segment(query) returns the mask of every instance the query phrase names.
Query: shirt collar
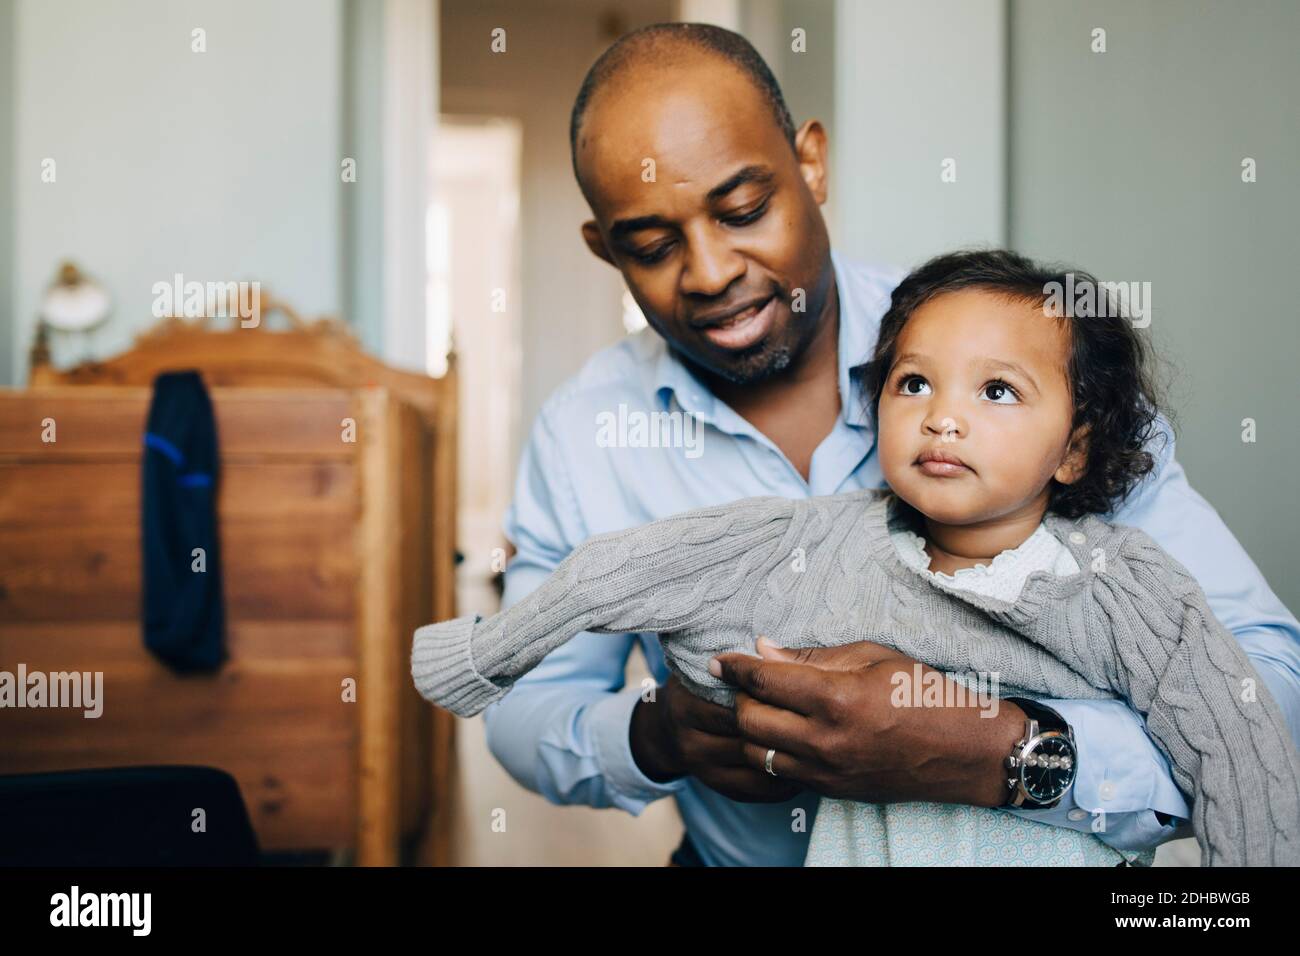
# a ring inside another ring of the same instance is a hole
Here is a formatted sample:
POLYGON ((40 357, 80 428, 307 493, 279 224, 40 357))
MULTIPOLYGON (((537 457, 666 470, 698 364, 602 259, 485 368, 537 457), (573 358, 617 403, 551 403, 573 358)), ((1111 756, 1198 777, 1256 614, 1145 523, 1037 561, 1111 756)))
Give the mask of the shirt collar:
MULTIPOLYGON (((837 252, 833 249, 830 253, 838 296, 839 315, 838 350, 839 384, 842 401, 841 417, 849 425, 870 426, 865 400, 851 374, 851 370, 867 362, 872 354, 882 309, 879 302, 860 302, 848 269, 837 252)), ((664 341, 654 371, 654 390, 667 408, 674 397, 684 410, 706 421, 713 421, 718 400, 678 357, 671 347, 664 341)))
POLYGON ((874 348, 881 312, 872 308, 880 306, 878 302, 861 302, 847 269, 836 251, 832 250, 831 254, 839 302, 838 364, 842 419, 848 424, 856 426, 869 426, 869 417, 864 397, 851 374, 852 370, 868 362, 874 348))
POLYGON ((710 390, 699 380, 679 358, 667 342, 661 339, 662 345, 654 372, 654 384, 655 392, 664 404, 665 409, 670 409, 671 401, 674 397, 684 411, 705 422, 712 422, 717 400, 710 390))

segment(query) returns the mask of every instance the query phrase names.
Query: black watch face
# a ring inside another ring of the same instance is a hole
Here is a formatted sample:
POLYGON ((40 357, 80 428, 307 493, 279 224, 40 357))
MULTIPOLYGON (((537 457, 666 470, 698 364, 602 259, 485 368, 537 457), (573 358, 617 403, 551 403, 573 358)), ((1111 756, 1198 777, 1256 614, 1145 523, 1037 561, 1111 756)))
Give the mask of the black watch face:
POLYGON ((1026 792, 1035 802, 1054 802, 1065 792, 1073 778, 1075 770, 1073 749, 1068 739, 1062 735, 1050 735, 1040 739, 1039 744, 1029 756, 1024 759, 1022 778, 1026 792))

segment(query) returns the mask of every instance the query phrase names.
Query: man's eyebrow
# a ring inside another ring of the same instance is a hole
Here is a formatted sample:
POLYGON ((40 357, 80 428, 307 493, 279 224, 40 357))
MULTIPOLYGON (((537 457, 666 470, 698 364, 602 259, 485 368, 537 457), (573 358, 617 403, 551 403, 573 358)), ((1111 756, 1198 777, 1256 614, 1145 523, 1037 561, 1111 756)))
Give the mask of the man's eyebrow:
POLYGON ((765 184, 771 182, 775 177, 775 172, 769 167, 757 164, 751 164, 740 169, 726 180, 709 191, 706 197, 711 204, 722 198, 741 185, 751 182, 765 184))
POLYGON ((653 215, 617 220, 613 223, 610 229, 611 240, 620 240, 632 233, 647 229, 658 228, 670 228, 672 223, 660 216, 653 215))
MULTIPOLYGON (((764 184, 771 182, 775 177, 775 172, 769 167, 759 164, 751 164, 740 169, 726 180, 709 191, 706 198, 709 203, 716 202, 740 186, 750 182, 764 184)), ((658 215, 649 215, 614 221, 610 228, 611 239, 616 241, 624 238, 628 235, 642 230, 658 228, 671 228, 674 224, 658 215)))

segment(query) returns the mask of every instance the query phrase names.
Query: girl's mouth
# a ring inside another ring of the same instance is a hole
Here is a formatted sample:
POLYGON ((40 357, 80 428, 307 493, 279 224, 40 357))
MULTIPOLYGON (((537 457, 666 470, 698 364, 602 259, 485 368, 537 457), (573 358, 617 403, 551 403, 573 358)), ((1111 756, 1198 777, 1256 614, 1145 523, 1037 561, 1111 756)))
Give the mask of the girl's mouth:
POLYGON ((934 449, 928 449, 920 454, 914 464, 925 474, 932 477, 958 477, 975 472, 956 455, 942 450, 934 449))
POLYGON ((930 460, 919 463, 919 468, 925 474, 932 477, 957 477, 974 473, 968 466, 942 461, 930 460))

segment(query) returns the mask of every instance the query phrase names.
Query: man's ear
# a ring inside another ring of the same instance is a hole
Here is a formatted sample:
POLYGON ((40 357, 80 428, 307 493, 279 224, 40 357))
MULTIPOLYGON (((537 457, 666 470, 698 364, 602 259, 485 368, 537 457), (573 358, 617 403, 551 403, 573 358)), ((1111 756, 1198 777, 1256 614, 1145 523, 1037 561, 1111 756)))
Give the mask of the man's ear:
POLYGON ((613 258, 606 246, 597 224, 594 220, 588 220, 581 225, 581 232, 584 240, 593 254, 611 265, 615 265, 613 258))
POLYGON ((1073 433, 1064 459, 1053 476, 1059 484, 1068 485, 1075 483, 1085 474, 1090 444, 1090 425, 1081 425, 1073 433))
POLYGON ((810 191, 819 205, 824 204, 827 198, 827 155, 828 145, 826 131, 817 119, 809 119, 796 131, 795 142, 795 151, 801 174, 810 191))

